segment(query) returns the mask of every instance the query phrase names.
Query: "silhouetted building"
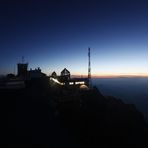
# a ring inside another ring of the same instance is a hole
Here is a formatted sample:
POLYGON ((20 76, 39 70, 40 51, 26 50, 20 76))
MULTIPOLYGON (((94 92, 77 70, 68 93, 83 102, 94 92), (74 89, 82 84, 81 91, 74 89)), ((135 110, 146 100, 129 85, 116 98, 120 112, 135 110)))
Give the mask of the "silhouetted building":
POLYGON ((53 72, 51 75, 50 80, 51 84, 57 84, 63 86, 68 86, 66 87, 74 89, 76 88, 86 90, 88 90, 88 78, 71 78, 70 73, 65 67, 61 72, 61 75, 59 76, 57 76, 56 72, 53 72))
POLYGON ((25 88, 25 82, 22 80, 16 79, 12 79, 10 80, 5 83, 5 87, 3 88, 8 89, 20 89, 25 88))
POLYGON ((46 76, 44 73, 42 73, 40 68, 38 67, 39 68, 32 70, 31 68, 30 71, 28 73, 30 79, 39 78, 46 76))
POLYGON ((61 72, 60 81, 62 82, 66 82, 70 80, 70 73, 65 67, 61 72))
POLYGON ((56 78, 57 78, 57 75, 55 71, 51 74, 51 77, 56 78))
POLYGON ((28 63, 19 63, 17 64, 17 68, 18 72, 17 70, 17 75, 20 77, 26 78, 28 73, 27 68, 28 70, 28 63))

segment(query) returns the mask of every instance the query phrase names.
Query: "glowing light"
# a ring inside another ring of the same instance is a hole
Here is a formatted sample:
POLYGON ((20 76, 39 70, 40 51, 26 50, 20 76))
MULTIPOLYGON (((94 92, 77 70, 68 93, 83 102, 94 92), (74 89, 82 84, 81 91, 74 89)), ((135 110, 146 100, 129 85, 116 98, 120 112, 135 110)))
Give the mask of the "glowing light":
POLYGON ((58 84, 63 85, 65 84, 60 82, 56 79, 51 77, 50 80, 51 80, 58 84))
POLYGON ((80 85, 80 89, 88 90, 89 88, 85 85, 80 85))
POLYGON ((85 82, 83 81, 79 81, 81 82, 75 82, 76 85, 81 84, 85 84, 85 82))
POLYGON ((69 85, 74 85, 74 82, 69 82, 69 85))

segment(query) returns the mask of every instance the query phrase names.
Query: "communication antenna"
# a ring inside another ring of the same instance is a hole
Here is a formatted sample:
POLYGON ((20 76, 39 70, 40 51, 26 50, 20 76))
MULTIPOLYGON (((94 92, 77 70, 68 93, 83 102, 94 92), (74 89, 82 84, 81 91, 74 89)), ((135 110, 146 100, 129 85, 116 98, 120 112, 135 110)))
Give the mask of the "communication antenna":
POLYGON ((88 84, 90 89, 92 87, 91 76, 91 59, 90 48, 88 48, 88 84))
POLYGON ((25 59, 24 60, 24 56, 22 56, 22 63, 24 63, 25 59))

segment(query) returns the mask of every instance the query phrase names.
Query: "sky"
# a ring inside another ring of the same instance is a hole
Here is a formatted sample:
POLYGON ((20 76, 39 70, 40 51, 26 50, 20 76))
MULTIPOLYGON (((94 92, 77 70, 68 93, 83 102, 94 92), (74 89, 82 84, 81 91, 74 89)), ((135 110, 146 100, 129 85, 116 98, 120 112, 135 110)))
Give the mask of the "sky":
POLYGON ((65 67, 74 75, 87 75, 88 69, 88 47, 91 47, 91 70, 93 76, 107 76, 130 75, 148 76, 148 1, 140 0, 20 0, 4 0, 0 2, 0 74, 15 73, 17 72, 17 63, 21 61, 23 55, 25 58, 25 62, 29 62, 29 69, 40 67, 44 73, 48 75, 55 71, 59 74, 65 67))

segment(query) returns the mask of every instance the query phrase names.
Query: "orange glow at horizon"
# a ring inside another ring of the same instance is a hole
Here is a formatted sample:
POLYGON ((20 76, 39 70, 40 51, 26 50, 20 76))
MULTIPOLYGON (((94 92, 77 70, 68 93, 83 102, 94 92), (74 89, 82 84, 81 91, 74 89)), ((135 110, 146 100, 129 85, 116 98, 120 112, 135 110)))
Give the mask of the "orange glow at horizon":
MULTIPOLYGON (((109 78, 124 77, 148 77, 148 73, 115 73, 117 74, 111 73, 101 73, 97 74, 92 74, 92 78, 109 78)), ((86 77, 89 75, 83 74, 72 74, 73 78, 74 76, 77 77, 86 77)))

